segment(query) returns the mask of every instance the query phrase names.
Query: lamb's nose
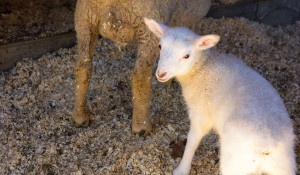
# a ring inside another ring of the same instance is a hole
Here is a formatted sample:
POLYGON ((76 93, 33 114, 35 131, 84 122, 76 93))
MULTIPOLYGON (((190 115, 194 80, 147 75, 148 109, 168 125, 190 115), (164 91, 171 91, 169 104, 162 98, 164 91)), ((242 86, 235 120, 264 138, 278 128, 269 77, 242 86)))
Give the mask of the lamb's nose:
POLYGON ((159 78, 163 78, 167 73, 168 72, 159 71, 158 69, 158 76, 159 78))

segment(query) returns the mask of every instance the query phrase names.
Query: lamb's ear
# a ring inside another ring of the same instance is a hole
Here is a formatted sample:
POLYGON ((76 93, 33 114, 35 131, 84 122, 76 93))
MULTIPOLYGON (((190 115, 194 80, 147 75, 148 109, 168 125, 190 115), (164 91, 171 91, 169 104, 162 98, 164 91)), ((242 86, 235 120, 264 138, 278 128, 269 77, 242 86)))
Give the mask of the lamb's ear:
POLYGON ((207 35, 203 36, 198 36, 200 37, 196 40, 195 44, 197 49, 202 50, 208 49, 216 45, 220 39, 220 36, 216 35, 207 35))
POLYGON ((155 20, 144 17, 144 21, 147 26, 154 34, 160 38, 164 35, 164 34, 169 28, 169 27, 163 24, 156 22, 155 20))

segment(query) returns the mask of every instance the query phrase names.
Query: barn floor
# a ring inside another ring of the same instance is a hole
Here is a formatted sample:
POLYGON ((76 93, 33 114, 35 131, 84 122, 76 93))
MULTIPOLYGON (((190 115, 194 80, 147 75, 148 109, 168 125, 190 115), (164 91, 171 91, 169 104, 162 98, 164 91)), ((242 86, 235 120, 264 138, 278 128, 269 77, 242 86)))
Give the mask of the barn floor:
MULTIPOLYGON (((25 58, 18 62, 14 68, 7 72, 1 73, 0 80, 0 174, 70 174, 74 175, 87 174, 171 174, 172 170, 177 166, 181 158, 177 158, 171 152, 182 153, 180 149, 172 147, 177 143, 181 144, 186 138, 189 126, 184 103, 180 91, 180 87, 177 82, 173 82, 169 91, 169 109, 166 111, 166 84, 160 83, 153 76, 152 80, 153 90, 153 95, 151 112, 153 124, 153 130, 151 135, 144 138, 131 133, 131 81, 130 76, 135 60, 135 47, 131 45, 120 48, 107 39, 99 39, 95 50, 93 76, 88 95, 88 103, 89 107, 96 118, 88 128, 75 128, 71 123, 74 93, 74 64, 77 56, 76 47, 69 49, 61 49, 51 54, 47 54, 36 60, 25 58)), ((221 41, 216 48, 220 51, 236 55, 241 58, 273 84, 283 99, 294 124, 295 131, 297 138, 295 151, 299 156, 300 150, 299 142, 300 136, 300 22, 294 25, 282 27, 272 27, 239 18, 234 19, 204 19, 197 30, 198 33, 205 34, 215 33, 221 35, 221 41)), ((191 174, 220 174, 218 157, 219 151, 218 137, 213 133, 203 139, 195 155, 192 166, 191 174)), ((300 158, 297 157, 297 167, 299 172, 300 158)))

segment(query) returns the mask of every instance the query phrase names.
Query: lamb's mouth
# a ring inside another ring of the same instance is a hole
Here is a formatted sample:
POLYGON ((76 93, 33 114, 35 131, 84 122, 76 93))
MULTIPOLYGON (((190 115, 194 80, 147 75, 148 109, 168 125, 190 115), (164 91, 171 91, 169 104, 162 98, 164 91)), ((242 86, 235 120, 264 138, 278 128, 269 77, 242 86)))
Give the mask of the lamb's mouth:
POLYGON ((158 81, 163 82, 165 82, 169 80, 171 78, 158 78, 157 76, 158 81))

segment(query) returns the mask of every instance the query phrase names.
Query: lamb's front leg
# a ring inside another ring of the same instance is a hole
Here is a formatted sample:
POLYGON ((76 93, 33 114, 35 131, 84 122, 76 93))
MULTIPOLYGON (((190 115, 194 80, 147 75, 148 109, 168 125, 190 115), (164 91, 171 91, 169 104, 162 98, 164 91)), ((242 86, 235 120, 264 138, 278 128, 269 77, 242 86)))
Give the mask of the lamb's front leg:
POLYGON ((138 133, 145 136, 150 134, 151 130, 150 112, 151 94, 152 90, 151 89, 151 77, 153 66, 155 62, 158 55, 158 50, 154 46, 154 42, 150 40, 142 43, 139 43, 136 63, 132 75, 132 83, 133 109, 132 126, 132 130, 134 133, 138 133))
POLYGON ((173 171, 173 175, 188 175, 190 171, 191 167, 191 163, 195 152, 203 136, 205 136, 211 129, 212 128, 212 124, 211 120, 207 117, 196 112, 191 111, 189 112, 190 124, 190 130, 187 137, 187 142, 184 153, 183 157, 178 167, 173 171))

